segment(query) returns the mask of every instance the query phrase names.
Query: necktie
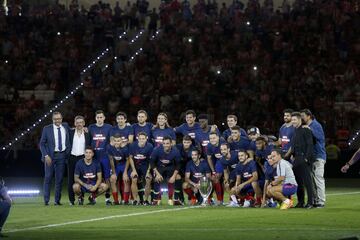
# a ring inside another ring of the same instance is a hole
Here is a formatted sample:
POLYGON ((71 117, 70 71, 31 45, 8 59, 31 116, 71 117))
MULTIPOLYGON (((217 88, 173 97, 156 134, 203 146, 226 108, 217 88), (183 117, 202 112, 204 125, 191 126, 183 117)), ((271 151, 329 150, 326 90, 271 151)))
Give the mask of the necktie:
POLYGON ((62 150, 62 140, 61 129, 62 128, 58 127, 58 143, 60 153, 62 150))

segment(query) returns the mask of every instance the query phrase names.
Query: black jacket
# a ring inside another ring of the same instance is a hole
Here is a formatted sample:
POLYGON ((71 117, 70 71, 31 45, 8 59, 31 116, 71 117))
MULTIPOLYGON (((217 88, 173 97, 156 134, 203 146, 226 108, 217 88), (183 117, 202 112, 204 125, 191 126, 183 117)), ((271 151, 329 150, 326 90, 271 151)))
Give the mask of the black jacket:
POLYGON ((291 141, 292 145, 292 153, 295 159, 294 165, 300 164, 306 162, 311 164, 314 160, 314 147, 313 136, 311 130, 302 126, 298 127, 300 128, 296 128, 293 136, 291 141))
MULTIPOLYGON (((70 129, 69 131, 70 147, 72 150, 74 135, 76 130, 74 129, 70 129)), ((91 137, 89 133, 88 132, 84 132, 85 138, 85 146, 90 146, 91 144, 91 137)), ((70 152, 71 154, 71 151, 70 152)))

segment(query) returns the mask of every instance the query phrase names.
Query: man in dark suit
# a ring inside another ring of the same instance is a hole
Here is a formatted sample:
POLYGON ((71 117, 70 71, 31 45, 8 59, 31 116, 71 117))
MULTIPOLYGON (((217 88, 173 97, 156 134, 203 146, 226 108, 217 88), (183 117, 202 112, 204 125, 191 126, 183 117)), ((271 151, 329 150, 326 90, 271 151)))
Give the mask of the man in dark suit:
POLYGON ((75 195, 73 190, 74 178, 74 174, 75 168, 77 161, 84 158, 85 151, 85 147, 90 145, 91 141, 90 134, 84 131, 85 121, 84 116, 76 116, 74 120, 75 129, 70 129, 69 133, 70 139, 70 143, 71 149, 67 167, 68 173, 68 190, 70 205, 74 205, 75 195))
POLYGON ((311 174, 311 170, 314 159, 313 152, 314 154, 314 147, 313 136, 311 130, 307 127, 302 125, 302 121, 300 112, 292 112, 292 123, 295 128, 295 132, 291 140, 292 143, 291 150, 290 150, 294 158, 293 165, 293 169, 298 186, 297 193, 298 202, 296 206, 298 208, 305 208, 309 209, 313 208, 314 199, 313 192, 313 180, 311 174), (306 188, 307 196, 307 203, 305 206, 304 203, 305 194, 304 187, 306 188))
POLYGON ((60 201, 61 197, 61 192, 62 184, 66 161, 68 155, 71 148, 69 138, 69 128, 67 124, 62 122, 62 114, 59 112, 54 112, 52 115, 53 124, 48 125, 43 128, 42 135, 40 141, 40 148, 42 155, 41 159, 44 163, 45 176, 44 181, 44 201, 45 205, 49 205, 50 195, 51 181, 55 172, 55 205, 61 205, 60 201))

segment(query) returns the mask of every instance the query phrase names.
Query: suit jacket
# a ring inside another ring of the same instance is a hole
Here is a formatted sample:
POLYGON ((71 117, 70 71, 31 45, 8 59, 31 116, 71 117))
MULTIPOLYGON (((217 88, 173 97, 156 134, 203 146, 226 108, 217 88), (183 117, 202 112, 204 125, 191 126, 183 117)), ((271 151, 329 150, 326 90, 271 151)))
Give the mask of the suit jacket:
POLYGON ((295 165, 305 162, 305 158, 306 159, 308 163, 312 163, 314 160, 314 145, 312 132, 310 129, 300 126, 299 128, 295 129, 295 131, 293 137, 291 141, 292 148, 292 152, 295 158, 294 166, 295 165))
MULTIPOLYGON (((74 136, 76 129, 70 129, 69 131, 70 143, 70 147, 72 150, 74 136)), ((84 132, 85 140, 85 146, 90 146, 91 144, 91 137, 89 133, 88 132, 84 132)), ((71 154, 71 151, 70 152, 71 154)))
MULTIPOLYGON (((53 160, 54 156, 55 142, 54 129, 53 124, 51 124, 46 126, 43 129, 42 134, 39 145, 40 145, 40 149, 42 156, 40 160, 44 162, 45 155, 49 155, 53 160)), ((69 127, 67 123, 62 123, 62 125, 65 129, 65 136, 66 154, 68 155, 70 152, 71 148, 69 134, 69 127)))

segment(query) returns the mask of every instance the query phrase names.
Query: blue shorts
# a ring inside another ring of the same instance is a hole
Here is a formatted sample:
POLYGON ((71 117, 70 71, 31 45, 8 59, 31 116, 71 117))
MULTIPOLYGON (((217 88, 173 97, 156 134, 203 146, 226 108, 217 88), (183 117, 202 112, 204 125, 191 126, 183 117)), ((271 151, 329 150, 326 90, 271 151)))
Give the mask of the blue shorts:
POLYGON ((289 184, 285 184, 283 185, 282 186, 282 192, 284 196, 290 196, 296 193, 297 191, 297 185, 289 184))
MULTIPOLYGON (((119 176, 120 174, 124 174, 126 163, 118 163, 115 168, 116 174, 116 176, 119 176)), ((131 170, 129 167, 127 175, 130 176, 131 172, 131 170)), ((111 169, 110 172, 112 173, 111 169)))
POLYGON ((101 164, 103 177, 105 180, 109 179, 111 175, 111 171, 110 162, 108 158, 109 157, 103 157, 100 162, 101 164))
POLYGON ((146 165, 141 165, 139 166, 135 166, 138 176, 137 175, 137 180, 140 184, 140 182, 145 182, 146 176, 146 175, 148 168, 146 165))
POLYGON ((223 174, 224 170, 224 169, 220 161, 216 161, 215 166, 215 172, 219 174, 223 174))
MULTIPOLYGON (((83 186, 81 186, 81 192, 84 193, 92 193, 92 192, 88 190, 88 189, 83 186)), ((89 184, 93 186, 96 184, 89 184)))
POLYGON ((250 193, 254 193, 254 190, 251 183, 247 184, 241 189, 240 194, 241 195, 246 195, 250 193))
POLYGON ((237 173, 236 175, 236 170, 234 169, 230 172, 229 177, 229 179, 231 182, 235 182, 236 181, 237 173))

